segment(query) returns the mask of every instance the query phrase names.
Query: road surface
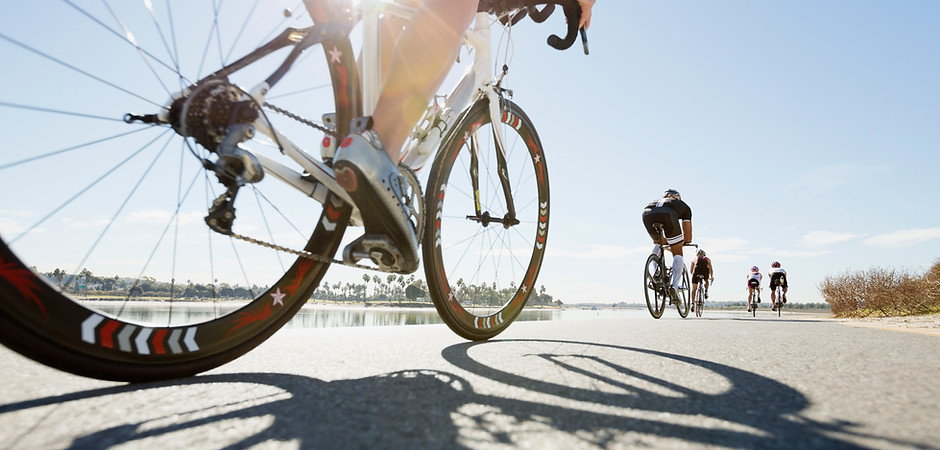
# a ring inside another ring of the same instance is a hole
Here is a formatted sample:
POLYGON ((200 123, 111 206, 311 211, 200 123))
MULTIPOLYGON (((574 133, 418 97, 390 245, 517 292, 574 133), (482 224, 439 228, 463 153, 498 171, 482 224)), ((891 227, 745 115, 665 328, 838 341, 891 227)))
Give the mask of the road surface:
POLYGON ((220 448, 559 448, 938 448, 940 437, 940 332, 888 327, 859 326, 814 315, 786 314, 780 319, 762 310, 756 319, 742 313, 706 312, 705 318, 681 320, 673 309, 656 321, 643 310, 615 315, 586 313, 569 320, 516 323, 495 339, 481 344, 464 341, 442 325, 282 330, 260 347, 232 363, 196 377, 176 381, 130 385, 82 378, 46 368, 0 347, 0 448, 220 448))

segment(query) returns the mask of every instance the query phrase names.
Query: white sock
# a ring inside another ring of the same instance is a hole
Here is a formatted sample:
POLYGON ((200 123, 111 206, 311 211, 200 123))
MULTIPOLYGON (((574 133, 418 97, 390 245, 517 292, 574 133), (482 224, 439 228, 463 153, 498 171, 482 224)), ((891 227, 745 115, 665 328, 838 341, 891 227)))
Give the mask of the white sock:
POLYGON ((682 275, 684 267, 684 263, 682 255, 674 255, 673 262, 673 277, 672 282, 674 287, 678 289, 681 284, 682 275))

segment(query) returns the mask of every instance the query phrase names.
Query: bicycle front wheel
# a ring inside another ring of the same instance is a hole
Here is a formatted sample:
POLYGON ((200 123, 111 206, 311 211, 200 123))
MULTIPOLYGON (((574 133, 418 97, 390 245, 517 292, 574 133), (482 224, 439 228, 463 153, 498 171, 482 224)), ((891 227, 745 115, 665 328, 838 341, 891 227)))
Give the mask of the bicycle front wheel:
POLYGON ((664 270, 661 260, 657 255, 651 254, 647 259, 644 269, 644 292, 648 309, 652 316, 657 319, 661 317, 668 301, 668 287, 664 283, 664 278, 661 271, 664 270))
POLYGON ((679 303, 677 306, 677 310, 682 318, 687 318, 690 311, 691 301, 691 296, 690 281, 688 270, 683 267, 681 287, 678 289, 679 299, 679 303))
POLYGON ((511 101, 503 101, 500 123, 492 123, 487 100, 476 102, 467 110, 445 140, 431 168, 426 195, 426 222, 423 246, 424 267, 431 297, 443 321, 458 335, 471 340, 486 340, 503 331, 520 313, 536 289, 536 280, 542 263, 548 230, 549 208, 548 172, 541 143, 529 118, 511 101), (497 126, 504 141, 500 144, 496 138, 497 126))
MULTIPOLYGON (((223 364, 252 349, 291 319, 317 286, 330 263, 276 250, 209 230, 203 216, 226 189, 203 163, 217 157, 201 144, 226 130, 200 125, 228 115, 207 99, 241 98, 240 83, 250 87, 274 72, 293 46, 289 45, 238 71, 210 79, 205 76, 262 46, 258 26, 276 30, 312 24, 309 16, 286 19, 282 11, 270 8, 226 10, 201 1, 174 4, 143 2, 12 9, 0 20, 0 50, 8 60, 0 84, 17 87, 0 93, 0 121, 16 133, 5 133, 0 169, 0 342, 42 363, 80 375, 111 380, 142 381, 188 376, 223 364), (179 116, 194 118, 184 138, 180 122, 143 121, 175 107, 169 100, 209 85, 201 106, 209 113, 200 121, 194 106, 179 116)), ((318 257, 331 257, 337 252, 351 209, 328 194, 317 204, 269 175, 258 182, 242 186, 232 214, 234 232, 318 257)), ((302 57, 267 97, 286 93, 275 102, 285 110, 335 114, 337 124, 348 124, 358 105, 354 56, 347 38, 323 42, 318 57, 302 57)), ((319 143, 324 134, 262 108, 272 126, 286 134, 307 133, 309 142, 319 143)), ((278 143, 258 137, 238 144, 284 164, 293 163, 280 155, 278 143)))

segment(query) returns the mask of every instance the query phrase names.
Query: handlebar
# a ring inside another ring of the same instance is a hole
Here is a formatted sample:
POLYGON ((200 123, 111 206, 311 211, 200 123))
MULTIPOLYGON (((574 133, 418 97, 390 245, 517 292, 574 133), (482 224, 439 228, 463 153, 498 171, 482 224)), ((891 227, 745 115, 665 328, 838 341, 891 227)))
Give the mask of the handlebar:
POLYGON ((562 7, 567 23, 567 29, 565 37, 561 38, 553 34, 547 38, 547 44, 559 50, 566 50, 572 46, 580 33, 585 55, 589 54, 586 31, 579 27, 581 12, 580 3, 576 0, 480 0, 478 11, 485 12, 499 16, 502 23, 510 26, 516 24, 527 15, 538 23, 544 22, 554 11, 556 5, 562 7), (522 10, 511 17, 506 16, 507 12, 522 10), (537 5, 545 5, 541 10, 537 5))

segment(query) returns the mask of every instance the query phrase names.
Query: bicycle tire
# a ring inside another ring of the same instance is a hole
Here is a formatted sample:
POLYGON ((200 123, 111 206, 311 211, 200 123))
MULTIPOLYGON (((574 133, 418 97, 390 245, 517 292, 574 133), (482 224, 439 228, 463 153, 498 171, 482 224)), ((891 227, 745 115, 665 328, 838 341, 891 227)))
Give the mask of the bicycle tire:
POLYGON ((647 259, 644 269, 644 292, 648 309, 652 316, 657 319, 661 318, 668 300, 668 294, 666 291, 668 288, 662 273, 663 267, 661 259, 658 255, 651 254, 647 259))
POLYGON ((783 292, 782 294, 782 289, 779 285, 776 289, 776 307, 778 314, 778 318, 782 316, 782 311, 783 305, 782 298, 783 292))
POLYGON ((511 101, 502 100, 500 125, 505 140, 502 152, 498 149, 491 120, 488 101, 484 99, 476 102, 467 109, 446 137, 432 165, 427 185, 423 247, 423 259, 430 297, 443 321, 459 336, 476 341, 489 339, 505 330, 521 312, 535 290, 547 239, 549 212, 549 184, 544 152, 535 128, 524 112, 511 101), (497 159, 504 156, 517 222, 501 221, 509 215, 497 159))
POLYGON ((677 309, 682 318, 687 318, 689 314, 690 310, 691 295, 690 292, 690 279, 688 271, 685 267, 683 267, 682 278, 682 283, 681 287, 678 291, 680 299, 677 309))
POLYGON ((703 312, 702 309, 704 304, 703 297, 703 292, 704 288, 702 284, 703 283, 699 283, 698 288, 695 292, 693 301, 695 306, 695 313, 696 317, 701 317, 703 312))
MULTIPOLYGON (((44 127, 69 130, 63 133, 40 133, 10 161, 0 160, 0 179, 15 190, 4 189, 4 204, 45 208, 45 219, 24 230, 9 225, 17 217, 1 216, 0 243, 0 343, 40 363, 82 376, 119 381, 150 381, 190 376, 222 365, 253 349, 288 322, 315 290, 330 264, 292 255, 293 262, 284 263, 281 253, 213 233, 200 220, 195 227, 180 218, 193 201, 204 214, 217 184, 194 155, 211 155, 177 135, 169 126, 132 124, 111 118, 144 106, 162 105, 168 97, 164 89, 129 90, 87 70, 121 67, 115 77, 130 85, 154 82, 167 69, 177 84, 187 79, 184 68, 197 69, 180 52, 161 60, 160 51, 147 52, 137 45, 157 35, 134 31, 134 42, 104 25, 111 13, 121 17, 125 31, 141 18, 130 13, 131 4, 120 4, 111 12, 89 7, 65 11, 70 17, 58 17, 59 11, 28 11, 39 16, 19 22, 28 33, 5 29, 0 37, 9 58, 30 67, 76 78, 70 88, 80 93, 101 92, 98 103, 81 96, 72 103, 49 108, 39 90, 48 88, 38 81, 0 99, 0 120, 45 113, 44 127), (28 45, 16 36, 37 35, 33 32, 53 17, 69 23, 70 36, 107 36, 96 53, 118 59, 128 51, 141 59, 103 65, 83 64, 89 53, 72 54, 48 47, 50 40, 28 45), (136 269, 128 278, 133 286, 116 301, 92 303, 81 298, 81 282, 111 279, 94 277, 101 267, 130 267, 132 262, 136 269), (180 313, 176 280, 188 279, 189 288, 206 286, 191 281, 209 280, 208 319, 180 313), (59 174, 66 186, 86 186, 76 195, 52 202, 52 195, 38 200, 20 199, 22 192, 43 192, 41 170, 59 174), (224 289, 217 278, 241 270, 249 297, 230 308, 218 300, 224 289), (67 228, 85 208, 116 213, 90 235, 77 227, 67 228), (168 281, 169 302, 137 302, 135 292, 146 292, 142 286, 162 286, 168 281), (150 222, 132 223, 128 216, 170 204, 170 219, 156 213, 150 222), (249 272, 274 265, 271 278, 259 285, 249 281, 249 272), (154 154, 149 165, 134 167, 128 149, 137 147, 137 154, 154 154), (97 253, 118 248, 125 265, 116 265, 97 253), (195 200, 188 195, 202 178, 206 200, 195 200), (98 188, 105 178, 128 182, 123 188, 98 188), (136 319, 126 312, 139 306, 155 306, 136 319), (124 77, 140 65, 148 66, 141 78, 124 77), (75 268, 57 280, 51 274, 52 268, 75 268), (119 312, 105 312, 103 303, 118 303, 119 312), (164 149, 176 147, 179 156, 163 158, 164 149), (18 99, 34 95, 37 103, 24 106, 18 99), (61 150, 63 138, 80 144, 61 150), (32 177, 14 176, 25 166, 32 177), (107 169, 100 179, 95 172, 99 164, 107 169), (156 201, 162 194, 171 198, 169 204, 156 201), (138 134, 151 136, 135 141, 130 138, 138 134), (97 125, 96 135, 84 133, 97 125), (39 66, 25 63, 32 56, 39 66), (153 143, 166 139, 163 149, 153 143), (88 175, 83 185, 76 178, 88 175)), ((283 227, 306 224, 308 232, 296 229, 285 241, 316 255, 334 256, 348 223, 351 208, 330 194, 320 212, 302 208, 270 202, 283 186, 265 180, 250 186, 258 204, 257 217, 247 218, 254 210, 242 200, 236 223, 266 223, 271 237, 283 227), (284 225, 268 222, 282 217, 284 225)), ((322 41, 325 87, 314 95, 325 112, 334 112, 339 134, 359 112, 359 95, 354 54, 347 37, 322 41)), ((154 9, 176 23, 175 30, 214 30, 212 14, 180 14, 157 5, 154 9), (185 25, 201 17, 208 20, 203 29, 185 25)))

